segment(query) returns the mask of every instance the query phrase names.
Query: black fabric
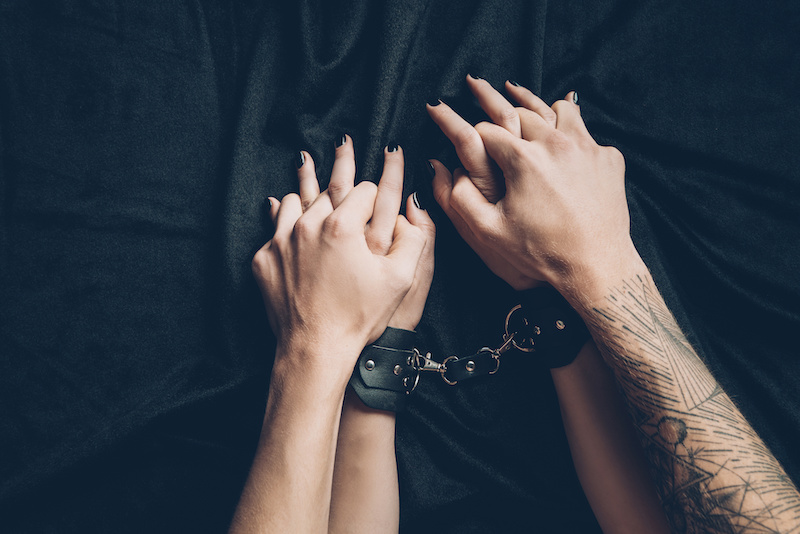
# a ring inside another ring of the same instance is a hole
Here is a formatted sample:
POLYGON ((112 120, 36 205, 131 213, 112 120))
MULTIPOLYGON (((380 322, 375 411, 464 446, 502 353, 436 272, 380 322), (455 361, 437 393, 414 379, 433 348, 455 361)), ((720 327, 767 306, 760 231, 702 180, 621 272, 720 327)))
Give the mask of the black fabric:
MULTIPOLYGON (((440 97, 477 121, 481 117, 463 82, 468 71, 498 86, 508 77, 530 87, 550 102, 577 88, 587 126, 600 142, 618 146, 626 156, 633 237, 669 304, 710 367, 796 481, 800 481, 800 365, 798 361, 800 204, 798 7, 793 2, 526 2, 503 0, 369 2, 365 0, 272 2, 37 0, 0 0, 0 522, 3 532, 224 532, 239 496, 259 434, 274 343, 248 266, 251 255, 270 235, 264 198, 294 190, 293 160, 298 149, 310 150, 323 177, 331 168, 334 140, 345 130, 355 139, 359 180, 379 178, 383 145, 399 142, 407 156, 406 193, 416 190, 438 225, 436 276, 419 332, 422 344, 438 355, 465 354, 498 342, 514 292, 489 272, 462 241, 432 200, 424 158, 438 157, 453 167, 456 156, 424 112, 424 100, 440 97)), ((423 380, 397 424, 403 532, 598 532, 574 473, 548 372, 533 373, 524 355, 506 354, 499 374, 450 387, 438 380, 423 380)))

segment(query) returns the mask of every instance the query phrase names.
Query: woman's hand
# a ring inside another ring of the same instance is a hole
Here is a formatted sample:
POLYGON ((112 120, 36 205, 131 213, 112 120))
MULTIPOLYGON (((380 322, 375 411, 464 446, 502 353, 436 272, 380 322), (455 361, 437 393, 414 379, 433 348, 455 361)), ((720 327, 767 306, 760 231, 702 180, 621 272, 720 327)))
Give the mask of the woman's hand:
MULTIPOLYGON (((375 203, 376 213, 366 229, 367 244, 374 254, 385 255, 390 250, 396 220, 402 201, 404 174, 404 155, 401 147, 395 145, 384 149, 384 168, 378 187, 375 203)), ((415 273, 412 285, 388 323, 391 327, 413 330, 420 321, 432 280, 434 268, 435 227, 427 212, 415 205, 412 195, 406 202, 406 217, 411 224, 421 229, 426 237, 426 242, 415 273)), ((354 187, 355 169, 353 145, 351 139, 345 135, 343 144, 336 149, 336 156, 328 190, 335 208, 342 200, 354 187)), ((310 207, 321 193, 313 160, 307 152, 302 152, 302 163, 298 168, 298 178, 301 202, 304 209, 310 207)))
POLYGON ((456 173, 455 181, 441 164, 437 164, 434 185, 435 196, 464 238, 496 273, 516 288, 522 288, 521 280, 532 279, 549 282, 560 290, 566 289, 573 277, 587 270, 615 264, 636 253, 629 235, 630 225, 624 186, 624 160, 618 149, 598 145, 587 131, 572 93, 549 107, 527 89, 507 83, 506 90, 523 107, 514 107, 485 81, 468 79, 471 88, 494 123, 482 122, 475 126, 476 136, 448 134, 448 128, 459 121, 463 122, 459 128, 466 129, 469 125, 443 104, 428 108, 430 114, 452 140, 472 139, 473 152, 484 151, 502 170, 506 195, 492 203, 466 173, 456 173))
MULTIPOLYGON (((352 187, 352 149, 348 142, 350 158, 337 158, 329 189, 307 204, 304 212, 302 198, 307 198, 309 182, 301 179, 301 195, 289 194, 280 202, 271 198, 271 214, 276 228, 274 236, 254 257, 252 267, 266 306, 271 326, 277 337, 276 366, 281 355, 298 353, 297 348, 303 346, 315 347, 314 355, 336 361, 316 362, 328 364, 344 378, 348 377, 362 348, 381 334, 414 284, 418 263, 425 250, 430 229, 424 226, 426 219, 420 214, 410 222, 392 206, 386 203, 375 184, 367 181, 352 187), (378 226, 382 248, 376 251, 370 245, 373 226, 378 226), (342 186, 343 176, 349 176, 350 187, 342 186), (337 361, 340 354, 348 354, 348 362, 337 361)), ((313 163, 308 155, 307 164, 313 173, 313 163)))
MULTIPOLYGON (((453 184, 463 178, 471 182, 488 202, 495 203, 505 195, 505 186, 502 172, 495 162, 491 159, 477 130, 448 106, 440 101, 437 105, 428 105, 427 109, 431 117, 453 144, 462 166, 451 174, 445 166, 436 160, 431 160, 435 173, 433 188, 434 196, 463 238, 493 272, 517 290, 527 289, 540 285, 540 281, 525 274, 481 239, 450 203, 453 184)), ((467 76, 468 85, 486 112, 498 123, 509 129, 512 134, 521 136, 519 122, 508 112, 514 108, 498 93, 488 93, 485 89, 487 82, 467 76)))

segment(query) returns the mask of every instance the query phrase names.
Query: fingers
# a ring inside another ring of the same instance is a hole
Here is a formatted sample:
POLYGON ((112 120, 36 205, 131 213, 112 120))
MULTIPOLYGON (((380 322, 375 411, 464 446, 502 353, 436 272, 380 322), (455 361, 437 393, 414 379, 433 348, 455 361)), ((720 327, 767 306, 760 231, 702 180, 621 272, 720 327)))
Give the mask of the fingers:
POLYGON ((467 79, 467 85, 478 100, 481 107, 487 114, 494 123, 504 128, 519 138, 522 134, 519 114, 512 104, 489 84, 486 80, 474 78, 468 74, 467 79))
POLYGON ((465 241, 475 250, 478 242, 476 235, 470 227, 453 207, 451 203, 453 188, 453 178, 451 174, 444 165, 436 160, 430 160, 436 171, 432 184, 434 197, 453 224, 456 229, 465 241))
POLYGON ((403 215, 397 215, 392 245, 386 257, 391 261, 400 278, 409 288, 413 282, 416 271, 427 242, 427 237, 421 229, 414 226, 403 215))
POLYGON ((495 204, 488 201, 469 178, 461 169, 457 169, 454 174, 453 184, 449 200, 450 207, 456 212, 470 228, 477 238, 482 238, 491 233, 492 229, 497 227, 496 221, 498 214, 495 204))
POLYGON ((391 244, 397 216, 402 202, 402 198, 404 171, 404 158, 402 148, 395 145, 384 149, 384 167, 378 188, 372 217, 367 234, 367 241, 373 253, 386 254, 391 244))
POLYGON ((485 150, 481 139, 474 127, 454 111, 446 104, 442 102, 435 106, 427 105, 429 115, 453 144, 460 161, 470 174, 491 174, 491 162, 485 150))
POLYGON ((307 210, 320 194, 320 190, 313 159, 309 153, 305 151, 299 151, 296 162, 299 190, 299 194, 303 210, 307 210))
POLYGON ((281 202, 277 198, 269 196, 268 198, 269 204, 269 214, 274 227, 277 222, 277 217, 281 202))
POLYGON ((503 172, 506 180, 506 185, 508 188, 509 178, 515 174, 507 172, 515 168, 518 159, 524 151, 520 145, 532 146, 527 141, 517 138, 503 128, 494 124, 486 122, 482 122, 475 126, 478 130, 488 154, 497 164, 503 172))
POLYGON ((372 182, 368 181, 364 181, 352 188, 350 192, 338 206, 335 206, 333 214, 328 217, 327 221, 331 231, 334 235, 341 230, 359 229, 363 232, 366 226, 373 214, 378 187, 372 182))
POLYGON ((555 113, 548 105, 532 92, 526 88, 507 81, 505 87, 510 96, 523 107, 539 115, 546 123, 552 127, 556 126, 557 117, 555 113))
POLYGON ((347 134, 344 134, 337 144, 335 151, 335 159, 328 188, 330 198, 334 208, 338 207, 353 188, 356 170, 352 140, 347 134))
POLYGON ((275 221, 276 228, 273 238, 273 242, 282 238, 288 238, 291 234, 298 219, 303 213, 302 206, 299 195, 292 193, 285 196, 279 204, 275 221))
POLYGON ((566 133, 581 135, 590 135, 580 114, 580 109, 577 103, 577 94, 573 91, 566 96, 564 100, 558 100, 551 106, 557 117, 556 129, 560 130, 566 133))
POLYGON ((435 242, 436 228, 434 223, 426 210, 417 207, 414 199, 414 195, 410 195, 407 200, 406 205, 406 219, 414 226, 421 229, 426 238, 426 244, 422 254, 424 259, 431 259, 431 274, 432 272, 432 262, 435 242))

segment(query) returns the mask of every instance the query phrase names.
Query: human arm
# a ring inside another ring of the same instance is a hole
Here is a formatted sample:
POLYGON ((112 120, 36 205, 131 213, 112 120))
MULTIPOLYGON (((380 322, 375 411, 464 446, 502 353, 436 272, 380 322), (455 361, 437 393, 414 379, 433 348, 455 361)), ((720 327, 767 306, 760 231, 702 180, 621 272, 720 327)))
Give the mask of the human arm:
POLYGON ((773 455, 724 392, 683 335, 632 242, 624 184, 624 160, 617 149, 597 145, 586 130, 577 105, 565 99, 548 108, 526 89, 507 84, 507 92, 524 107, 515 108, 521 134, 517 136, 498 124, 482 123, 475 127, 487 153, 502 171, 507 194, 496 202, 489 202, 464 174, 452 181, 438 164, 434 187, 445 210, 461 233, 477 242, 489 253, 500 256, 523 274, 552 284, 584 318, 599 349, 619 385, 643 446, 672 529, 683 531, 796 532, 800 521, 800 495, 773 455))
POLYGON ((289 194, 280 202, 271 198, 271 212, 276 228, 274 237, 255 255, 252 269, 263 295, 270 323, 278 339, 264 422, 253 465, 231 526, 230 532, 318 532, 327 530, 336 445, 345 388, 361 349, 380 335, 410 288, 426 241, 425 232, 395 212, 390 246, 385 254, 372 253, 366 239, 367 222, 385 214, 376 202, 377 187, 367 181, 349 190, 334 209, 329 191, 323 193, 304 211, 299 195, 289 194))
MULTIPOLYGON (((363 404, 351 388, 347 388, 338 435, 332 487, 329 530, 333 532, 366 533, 396 532, 399 524, 399 495, 395 449, 395 413, 374 409, 363 404)), ((370 249, 375 254, 386 254, 390 247, 396 216, 402 201, 404 166, 404 155, 401 147, 393 146, 384 148, 384 170, 379 183, 375 202, 380 214, 371 220, 364 234, 370 249)), ((389 321, 389 326, 412 331, 420 321, 433 275, 433 251, 435 236, 435 228, 429 216, 409 198, 406 204, 406 215, 411 223, 422 230, 427 238, 411 287, 389 321)), ((354 187, 355 170, 352 141, 345 135, 344 140, 336 149, 336 159, 329 187, 332 205, 337 206, 354 187)), ((309 154, 303 153, 302 163, 298 169, 300 195, 303 206, 310 206, 320 193, 313 160, 309 154)))

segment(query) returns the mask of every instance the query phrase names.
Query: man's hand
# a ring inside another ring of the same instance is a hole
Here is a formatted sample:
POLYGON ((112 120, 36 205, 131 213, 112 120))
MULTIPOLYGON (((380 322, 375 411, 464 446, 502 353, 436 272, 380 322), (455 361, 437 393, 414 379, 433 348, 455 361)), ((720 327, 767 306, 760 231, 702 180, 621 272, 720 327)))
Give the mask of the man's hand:
MULTIPOLYGON (((624 186, 624 159, 616 148, 599 146, 587 131, 571 93, 566 100, 557 101, 551 108, 525 88, 506 83, 507 92, 523 106, 514 107, 485 81, 468 79, 470 87, 489 116, 495 123, 481 122, 474 128, 487 154, 502 170, 506 194, 495 202, 488 200, 467 173, 456 171, 454 180, 444 167, 436 161, 434 187, 436 197, 463 237, 495 272, 517 289, 525 288, 524 280, 543 280, 563 291, 577 275, 591 269, 604 268, 636 254, 629 233, 629 219, 624 186)), ((427 109, 447 135, 457 121, 468 124, 443 104, 427 109)), ((458 139, 470 137, 462 134, 458 139)))
MULTIPOLYGON (((299 345, 333 349, 330 354, 348 353, 357 356, 362 348, 381 334, 414 282, 420 258, 425 250, 430 228, 421 229, 427 219, 415 211, 417 227, 398 213, 397 207, 386 202, 376 185, 368 181, 353 187, 352 146, 348 157, 337 158, 329 189, 320 194, 303 209, 303 199, 307 199, 311 185, 305 180, 301 181, 301 195, 289 194, 280 202, 271 198, 271 212, 276 228, 274 237, 255 255, 252 266, 266 305, 271 326, 278 339, 278 355, 289 354, 299 345), (376 234, 383 245, 379 250, 369 244, 376 234), (341 176, 349 176, 349 187, 343 187, 341 176)), ((345 362, 333 362, 332 368, 340 369, 348 377, 356 360, 345 362)), ((313 174, 313 161, 306 164, 313 174)))

